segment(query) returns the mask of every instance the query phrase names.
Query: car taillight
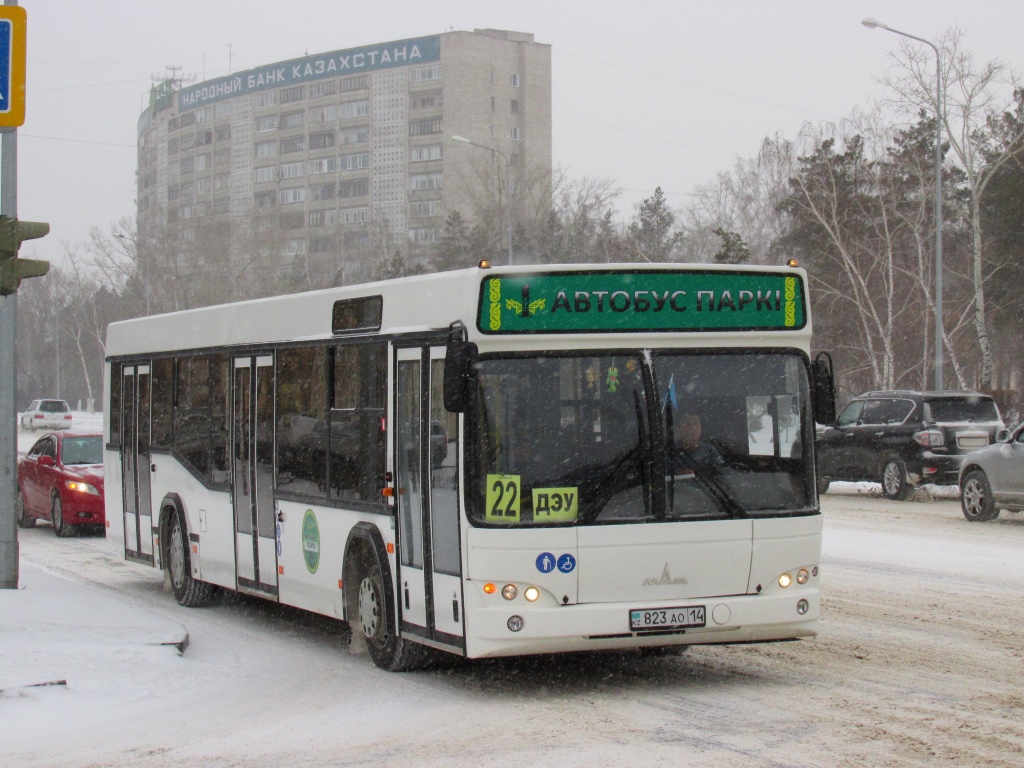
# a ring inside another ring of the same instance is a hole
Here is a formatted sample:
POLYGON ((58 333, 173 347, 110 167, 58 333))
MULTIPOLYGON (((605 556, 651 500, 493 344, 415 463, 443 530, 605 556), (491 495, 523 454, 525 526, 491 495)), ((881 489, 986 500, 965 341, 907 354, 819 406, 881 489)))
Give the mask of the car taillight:
POLYGON ((39 413, 38 413, 34 415, 34 418, 38 419, 42 419, 44 418, 43 414, 39 413))
POLYGON ((924 447, 939 447, 944 445, 944 437, 942 432, 938 430, 927 430, 916 432, 913 436, 914 440, 924 447))
POLYGON ((64 417, 65 420, 72 420, 72 418, 73 418, 71 414, 66 414, 64 417))

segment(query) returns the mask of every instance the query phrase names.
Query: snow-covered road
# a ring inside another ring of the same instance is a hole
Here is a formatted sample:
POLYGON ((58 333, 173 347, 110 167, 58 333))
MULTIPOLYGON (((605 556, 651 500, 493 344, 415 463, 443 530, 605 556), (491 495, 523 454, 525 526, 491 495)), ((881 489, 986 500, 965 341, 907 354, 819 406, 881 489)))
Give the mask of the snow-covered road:
POLYGON ((1024 517, 1006 514, 992 524, 967 524, 953 499, 896 502, 842 488, 826 497, 823 615, 818 639, 796 643, 694 649, 680 657, 650 658, 622 654, 578 655, 454 664, 446 668, 400 675, 381 672, 364 656, 348 655, 342 624, 246 598, 230 597, 207 609, 182 609, 165 593, 160 573, 119 560, 108 541, 96 538, 56 539, 47 525, 20 532, 24 591, 0 593, 0 649, 19 629, 3 622, 17 600, 48 600, 59 610, 62 597, 99 614, 138 611, 158 630, 186 626, 192 642, 183 655, 129 633, 71 651, 76 624, 66 615, 55 615, 50 632, 35 625, 22 659, 0 651, 0 682, 24 679, 34 663, 67 680, 67 687, 9 688, 0 695, 0 766, 559 766, 709 766, 1024 765, 1024 517))

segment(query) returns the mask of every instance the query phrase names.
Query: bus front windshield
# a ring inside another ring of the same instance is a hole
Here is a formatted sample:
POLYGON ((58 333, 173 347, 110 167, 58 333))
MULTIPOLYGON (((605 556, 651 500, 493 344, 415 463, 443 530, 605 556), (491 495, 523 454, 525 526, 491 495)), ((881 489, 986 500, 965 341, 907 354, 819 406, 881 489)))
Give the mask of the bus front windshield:
POLYGON ((795 352, 717 352, 686 353, 651 350, 625 354, 524 356, 480 359, 477 372, 478 398, 472 414, 467 455, 469 515, 474 524, 489 526, 580 525, 805 514, 815 512, 810 446, 813 440, 805 357, 795 352))

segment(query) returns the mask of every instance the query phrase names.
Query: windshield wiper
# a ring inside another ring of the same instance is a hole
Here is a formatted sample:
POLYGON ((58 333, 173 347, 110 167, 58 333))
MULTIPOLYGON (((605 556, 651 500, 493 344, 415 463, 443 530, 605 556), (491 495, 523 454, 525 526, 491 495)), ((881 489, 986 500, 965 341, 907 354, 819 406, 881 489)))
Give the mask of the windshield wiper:
MULTIPOLYGON (((749 517, 748 513, 732 494, 727 486, 723 484, 715 469, 705 469, 698 466, 684 451, 679 451, 676 457, 670 457, 668 463, 674 477, 673 458, 678 457, 692 473, 702 490, 715 501, 724 512, 731 518, 745 518, 749 517)), ((674 512, 674 492, 671 497, 674 512)))

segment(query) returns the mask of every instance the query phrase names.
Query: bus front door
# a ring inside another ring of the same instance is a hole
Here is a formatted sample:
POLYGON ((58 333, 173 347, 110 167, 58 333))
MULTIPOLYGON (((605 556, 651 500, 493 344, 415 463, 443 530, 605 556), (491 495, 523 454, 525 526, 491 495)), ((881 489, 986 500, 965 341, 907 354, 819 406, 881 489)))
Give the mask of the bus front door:
POLYGON ((125 365, 122 370, 122 433, 123 519, 124 540, 126 559, 154 564, 152 517, 150 450, 151 425, 150 388, 150 365, 125 365))
POLYGON ((396 386, 394 446, 397 497, 399 564, 397 584, 398 610, 402 634, 420 637, 448 650, 464 652, 464 640, 461 544, 458 480, 459 437, 456 417, 443 409, 444 347, 417 347, 396 350, 396 386))
POLYGON ((239 357, 234 359, 232 415, 232 492, 235 521, 235 551, 237 584, 240 591, 256 592, 265 597, 278 595, 278 574, 273 486, 274 406, 274 377, 273 356, 239 357))

